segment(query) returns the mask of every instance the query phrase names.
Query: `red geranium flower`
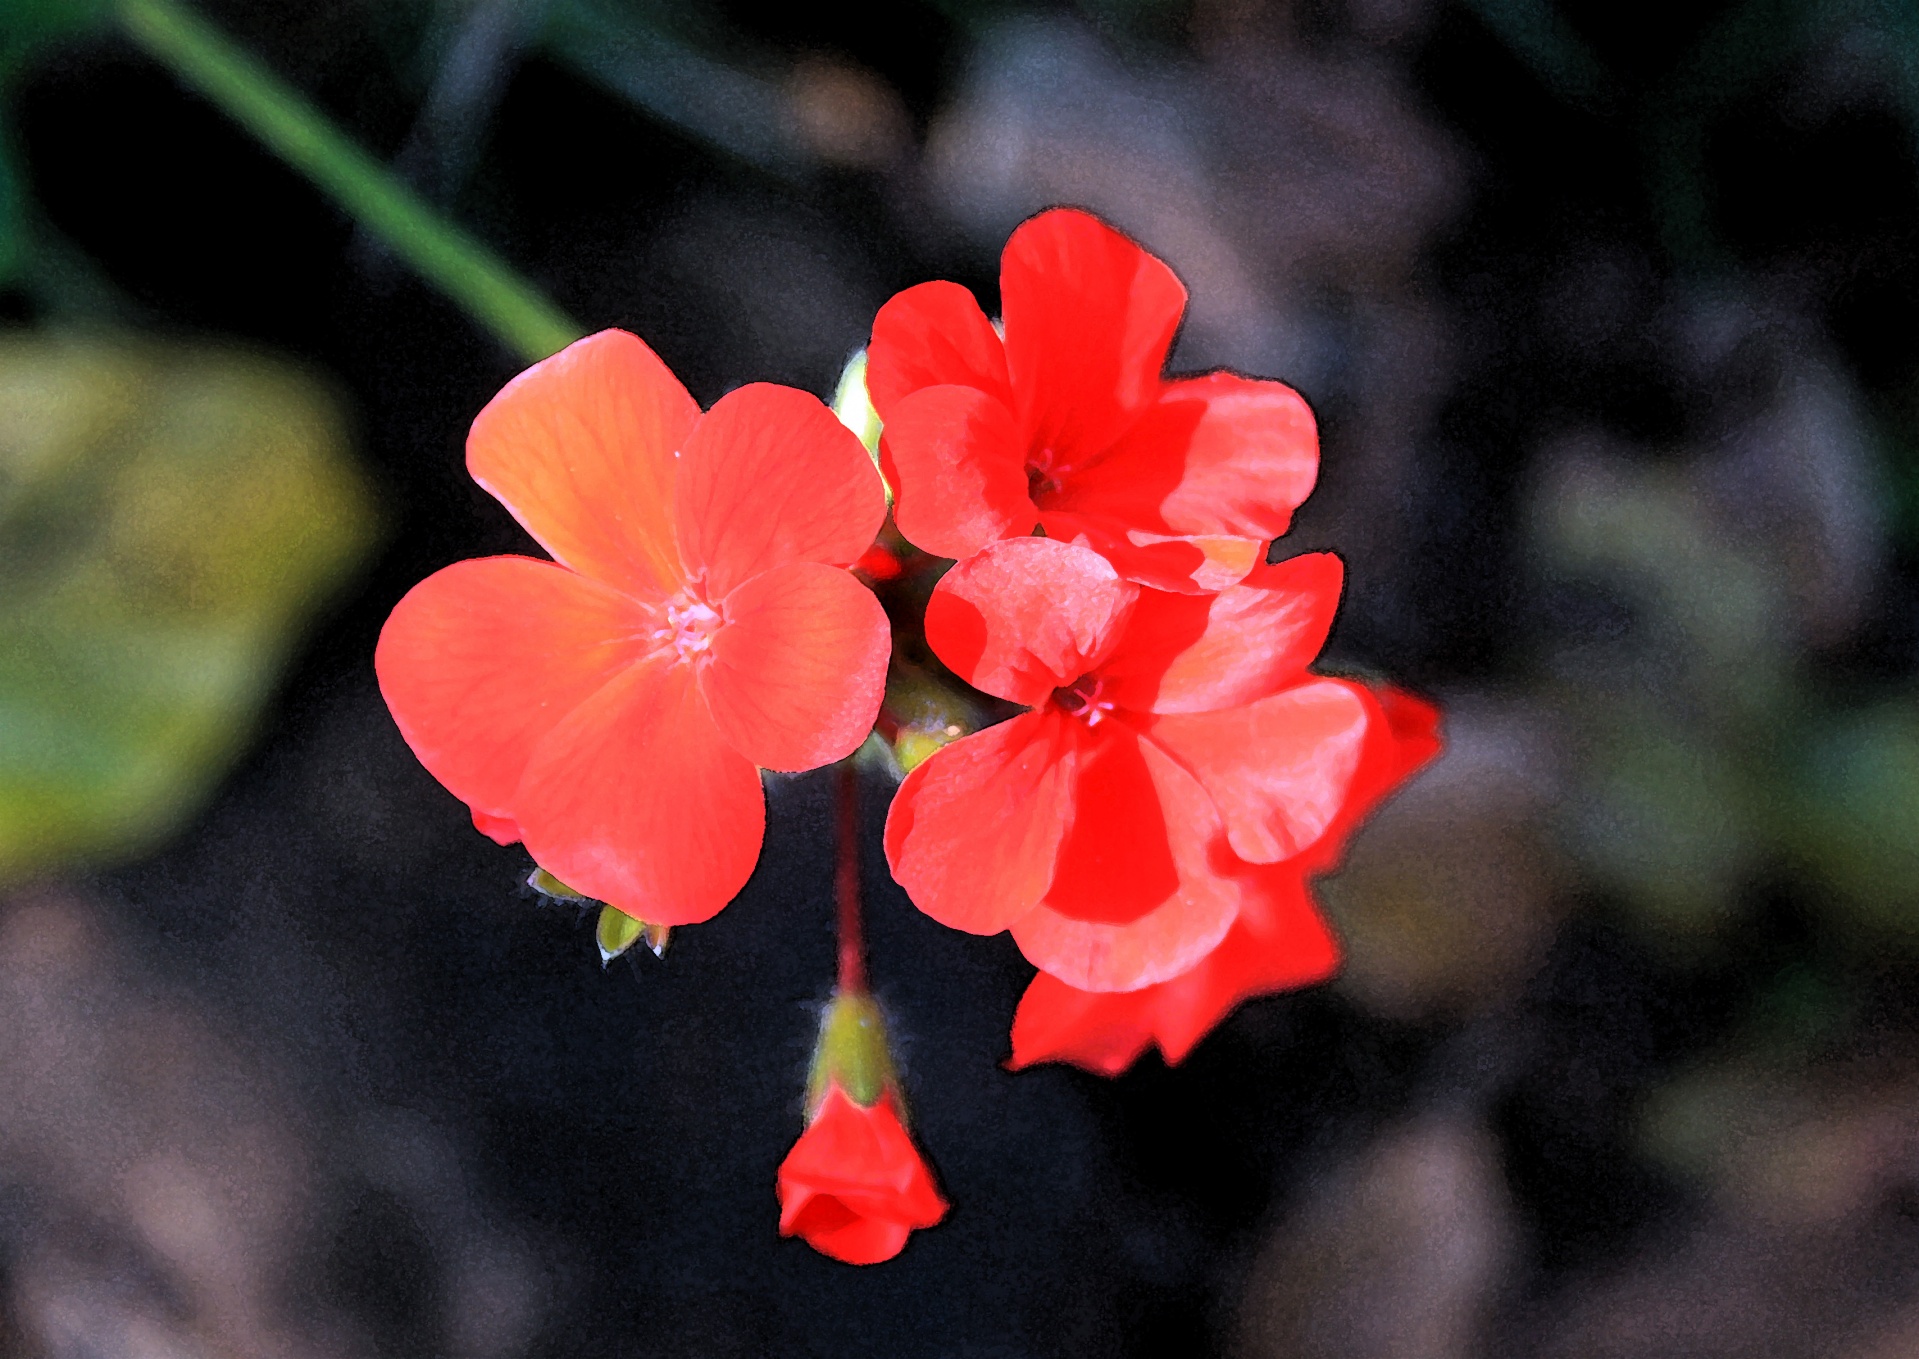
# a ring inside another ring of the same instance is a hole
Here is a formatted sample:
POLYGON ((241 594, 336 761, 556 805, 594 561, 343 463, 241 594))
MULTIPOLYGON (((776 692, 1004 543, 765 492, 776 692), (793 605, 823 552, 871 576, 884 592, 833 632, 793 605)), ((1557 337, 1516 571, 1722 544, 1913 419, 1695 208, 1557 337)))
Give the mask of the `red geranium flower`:
POLYGON ((583 340, 516 377, 476 418, 468 443, 468 469, 556 560, 506 556, 458 562, 415 586, 388 618, 375 657, 381 692, 421 763, 471 808, 476 825, 504 844, 521 838, 539 864, 580 892, 659 925, 699 922, 719 911, 751 876, 764 832, 764 804, 757 766, 791 772, 847 756, 871 728, 881 697, 891 635, 879 602, 844 569, 871 545, 886 512, 882 486, 864 449, 816 398, 792 389, 758 383, 727 394, 705 415, 652 351, 631 334, 609 330, 583 340))
POLYGON ((836 1082, 829 1084, 810 1124, 778 1169, 781 1235, 800 1236, 821 1253, 850 1264, 876 1264, 899 1254, 912 1230, 935 1226, 949 1208, 902 1123, 889 1092, 862 1106, 836 1082))
POLYGON ((1012 1069, 1049 1061, 1066 1061, 1107 1076, 1121 1073, 1151 1044, 1157 1043, 1168 1065, 1177 1063, 1243 1000, 1321 982, 1337 970, 1340 952, 1309 891, 1308 876, 1331 870, 1343 854, 1349 834, 1372 808, 1441 750, 1436 708, 1389 687, 1375 692, 1386 721, 1373 728, 1344 808, 1318 842, 1301 855, 1270 867, 1248 868, 1240 912, 1222 942, 1187 971, 1162 983, 1123 993, 1081 991, 1043 972, 1033 979, 1020 1003, 1012 1028, 1012 1069))
POLYGON ((1175 592, 1213 592, 1247 576, 1314 486, 1318 460, 1314 418, 1300 395, 1280 383, 1217 373, 1168 381, 1161 370, 1185 306, 1186 291, 1164 263, 1085 212, 1057 208, 1017 228, 1004 250, 1001 275, 1004 342, 966 289, 949 281, 922 284, 894 296, 875 318, 866 379, 883 426, 882 451, 896 495, 895 522, 906 539, 933 554, 964 559, 994 540, 1029 535, 1038 524, 1050 538, 1081 543, 1108 557, 1125 578, 1175 592))
POLYGON ((1316 553, 1253 568, 1243 583, 1210 597, 1142 590, 1089 549, 1044 538, 1019 538, 993 544, 949 571, 932 593, 924 619, 928 641, 943 661, 971 685, 1034 710, 944 747, 906 777, 889 812, 885 843, 894 874, 920 908, 944 924, 981 934, 1007 929, 1034 964, 1081 991, 1134 991, 1186 973, 1223 940, 1257 887, 1242 866, 1291 860, 1321 840, 1346 805, 1382 709, 1365 686, 1306 673, 1332 622, 1344 573, 1336 556, 1316 553))

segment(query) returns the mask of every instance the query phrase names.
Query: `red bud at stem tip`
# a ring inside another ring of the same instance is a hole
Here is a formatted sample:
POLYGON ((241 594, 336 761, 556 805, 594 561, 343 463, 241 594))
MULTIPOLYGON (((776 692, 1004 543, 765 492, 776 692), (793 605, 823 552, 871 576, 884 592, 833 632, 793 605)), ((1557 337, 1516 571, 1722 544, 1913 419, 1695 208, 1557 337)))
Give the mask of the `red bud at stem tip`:
POLYGON ((943 1218, 948 1207, 907 1131, 883 1020, 870 995, 838 992, 826 1010, 809 1082, 807 1128, 778 1169, 781 1234, 800 1236, 824 1255, 850 1264, 875 1264, 898 1255, 913 1230, 932 1226, 943 1218))

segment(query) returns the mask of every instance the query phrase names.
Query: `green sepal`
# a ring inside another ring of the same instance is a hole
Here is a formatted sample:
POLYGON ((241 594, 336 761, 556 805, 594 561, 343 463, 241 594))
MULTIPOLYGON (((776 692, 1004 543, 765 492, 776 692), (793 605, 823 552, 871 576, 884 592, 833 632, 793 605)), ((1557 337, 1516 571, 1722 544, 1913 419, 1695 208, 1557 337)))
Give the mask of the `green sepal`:
POLYGON ((596 925, 596 939, 603 966, 622 954, 641 940, 648 928, 647 924, 630 916, 610 905, 602 905, 596 925))
POLYGON ((573 889, 542 867, 536 866, 526 882, 528 886, 543 896, 553 900, 582 905, 598 904, 597 900, 573 889))
POLYGON ((869 994, 838 992, 826 1008, 809 1075, 807 1102, 809 1113, 817 1110, 831 1085, 837 1084, 856 1104, 869 1108, 890 1092, 898 1104, 897 1080, 882 1012, 869 994))

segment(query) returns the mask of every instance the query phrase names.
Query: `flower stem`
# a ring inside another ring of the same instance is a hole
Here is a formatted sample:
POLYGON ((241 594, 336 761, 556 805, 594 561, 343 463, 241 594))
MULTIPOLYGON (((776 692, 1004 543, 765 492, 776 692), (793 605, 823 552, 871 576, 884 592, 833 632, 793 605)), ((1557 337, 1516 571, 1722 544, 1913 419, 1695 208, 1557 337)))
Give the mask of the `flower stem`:
POLYGON ((839 764, 838 813, 838 854, 836 876, 836 889, 838 913, 838 990, 842 995, 864 994, 867 988, 859 868, 859 774, 854 760, 849 758, 839 764))
POLYGON ((581 328, 491 251, 444 218, 375 159, 345 136, 302 96, 218 30, 175 0, 116 0, 122 28, 135 43, 233 119, 326 194, 395 253, 529 363, 549 356, 581 336, 581 328))

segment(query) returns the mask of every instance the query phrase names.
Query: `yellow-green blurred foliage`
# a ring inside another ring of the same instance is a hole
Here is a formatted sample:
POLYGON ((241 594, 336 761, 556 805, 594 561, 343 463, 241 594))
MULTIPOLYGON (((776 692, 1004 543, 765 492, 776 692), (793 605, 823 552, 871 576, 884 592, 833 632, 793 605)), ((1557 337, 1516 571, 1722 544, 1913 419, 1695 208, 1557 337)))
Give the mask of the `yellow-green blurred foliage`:
POLYGON ((24 333, 0 340, 0 882, 16 881, 72 862, 108 859, 149 846, 193 813, 246 741, 265 699, 315 605, 369 547, 374 531, 373 499, 349 457, 337 405, 314 382, 283 364, 240 351, 116 338, 54 338, 24 333))

